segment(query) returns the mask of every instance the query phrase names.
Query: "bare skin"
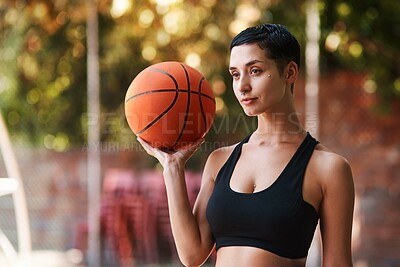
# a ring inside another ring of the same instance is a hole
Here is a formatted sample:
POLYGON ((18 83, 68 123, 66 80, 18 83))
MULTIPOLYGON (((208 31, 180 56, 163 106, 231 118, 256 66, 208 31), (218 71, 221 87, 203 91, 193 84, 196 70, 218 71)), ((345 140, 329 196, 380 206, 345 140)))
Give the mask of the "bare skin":
MULTIPOLYGON (((236 46, 231 50, 230 72, 233 78, 233 89, 246 114, 258 117, 258 128, 252 135, 248 143, 243 145, 242 152, 231 178, 230 187, 235 191, 243 193, 252 193, 266 189, 276 180, 306 136, 306 132, 301 126, 297 117, 290 88, 297 78, 298 70, 296 63, 291 62, 285 67, 283 74, 279 72, 275 62, 267 58, 264 51, 254 44, 236 46), (264 164, 259 164, 261 159, 264 164)), ((200 266, 208 257, 214 247, 214 242, 206 216, 206 207, 214 186, 217 174, 232 152, 234 146, 217 149, 211 153, 204 168, 201 187, 193 211, 191 211, 187 195, 184 173, 185 164, 204 140, 202 139, 191 145, 173 153, 156 150, 139 138, 138 139, 147 152, 158 159, 164 169, 164 179, 167 190, 171 224, 179 256, 184 266, 200 266)), ((350 166, 345 159, 319 144, 312 155, 305 174, 303 186, 303 199, 314 207, 320 217, 321 233, 323 245, 323 267, 335 266, 352 267, 351 250, 351 236, 354 201, 354 186, 350 166)), ((220 248, 217 252, 216 267, 232 266, 255 267, 275 266, 292 267, 305 266, 306 258, 296 259, 287 259, 265 250, 251 247, 233 246, 220 248)))

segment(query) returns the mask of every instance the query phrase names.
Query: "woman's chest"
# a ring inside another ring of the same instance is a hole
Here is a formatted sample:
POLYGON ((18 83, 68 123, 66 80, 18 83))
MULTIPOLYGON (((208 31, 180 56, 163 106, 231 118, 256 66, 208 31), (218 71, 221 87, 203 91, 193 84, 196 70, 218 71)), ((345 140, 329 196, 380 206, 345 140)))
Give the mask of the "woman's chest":
POLYGON ((230 186, 235 192, 250 193, 259 192, 273 185, 287 167, 295 151, 295 148, 255 148, 251 146, 246 147, 244 146, 241 154, 232 171, 230 182, 230 186))

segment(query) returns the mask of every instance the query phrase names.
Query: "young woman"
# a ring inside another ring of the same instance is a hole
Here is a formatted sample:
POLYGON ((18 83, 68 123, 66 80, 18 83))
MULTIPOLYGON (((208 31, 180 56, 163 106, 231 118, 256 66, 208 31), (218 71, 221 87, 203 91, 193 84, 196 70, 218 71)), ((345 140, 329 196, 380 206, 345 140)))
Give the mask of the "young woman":
POLYGON ((229 70, 233 79, 233 91, 247 116, 257 116, 258 128, 240 143, 213 151, 209 156, 203 172, 202 185, 192 212, 189 204, 184 175, 185 163, 204 140, 199 140, 192 145, 172 153, 153 148, 139 138, 147 153, 157 158, 163 167, 163 173, 167 191, 171 225, 179 256, 184 266, 198 266, 206 261, 215 246, 217 251, 216 266, 220 267, 233 266, 238 267, 303 266, 319 219, 323 246, 323 266, 352 267, 351 239, 354 199, 354 187, 350 166, 344 158, 327 149, 302 128, 294 106, 293 95, 294 85, 298 77, 300 62, 300 47, 294 36, 283 25, 265 24, 246 29, 232 40, 229 70))

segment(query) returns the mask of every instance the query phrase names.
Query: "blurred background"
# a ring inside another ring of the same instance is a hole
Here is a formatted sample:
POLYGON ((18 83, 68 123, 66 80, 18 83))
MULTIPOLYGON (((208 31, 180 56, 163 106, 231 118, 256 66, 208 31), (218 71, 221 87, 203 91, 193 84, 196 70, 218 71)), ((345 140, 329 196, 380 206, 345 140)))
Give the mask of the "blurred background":
MULTIPOLYGON (((244 28, 260 23, 277 23, 286 25, 301 43, 303 55, 300 77, 295 89, 295 98, 300 117, 307 129, 325 145, 348 159, 352 165, 356 191, 356 200, 353 235, 353 257, 355 267, 400 267, 400 4, 399 0, 331 0, 327 1, 275 0, 97 0, 38 0, 34 1, 0 0, 0 111, 2 118, 1 130, 0 179, 0 266, 16 266, 28 254, 32 256, 26 266, 94 266, 180 266, 171 234, 164 186, 159 165, 141 149, 127 125, 124 114, 124 97, 129 84, 140 71, 152 64, 168 60, 181 61, 201 71, 212 85, 217 104, 216 117, 204 144, 188 163, 186 176, 191 204, 198 191, 202 168, 209 153, 219 147, 236 143, 256 128, 255 119, 245 117, 231 90, 231 79, 227 70, 230 40, 244 28)), ((214 258, 213 254, 206 263, 212 265, 214 258)))

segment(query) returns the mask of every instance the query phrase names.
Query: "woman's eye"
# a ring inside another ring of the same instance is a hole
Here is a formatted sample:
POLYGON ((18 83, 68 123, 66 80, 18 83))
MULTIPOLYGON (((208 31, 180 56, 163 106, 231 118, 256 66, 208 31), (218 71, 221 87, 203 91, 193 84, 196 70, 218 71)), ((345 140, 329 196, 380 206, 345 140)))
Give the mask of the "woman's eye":
POLYGON ((261 70, 259 69, 254 68, 252 69, 251 69, 250 73, 253 74, 257 74, 261 73, 261 70))
POLYGON ((233 78, 238 78, 239 76, 240 75, 236 72, 232 72, 231 75, 233 78))

